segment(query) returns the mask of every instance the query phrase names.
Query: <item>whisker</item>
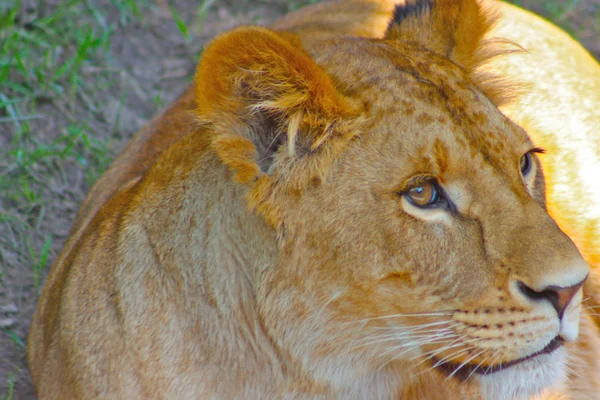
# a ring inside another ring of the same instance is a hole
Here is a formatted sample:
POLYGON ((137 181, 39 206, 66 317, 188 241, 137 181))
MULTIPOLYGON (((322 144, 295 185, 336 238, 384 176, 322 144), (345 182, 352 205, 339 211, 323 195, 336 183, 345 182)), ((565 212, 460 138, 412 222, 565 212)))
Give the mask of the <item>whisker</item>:
POLYGON ((380 343, 393 341, 408 340, 415 341, 412 339, 434 339, 442 336, 454 334, 450 331, 429 330, 431 331, 418 332, 418 335, 410 334, 403 335, 402 333, 398 334, 379 335, 375 337, 371 338, 365 338, 370 340, 365 342, 358 345, 353 349, 355 349, 380 343), (426 333, 431 332, 431 335, 426 333))
POLYGON ((460 349, 438 360, 434 365, 434 367, 437 367, 443 364, 447 363, 456 358, 457 358, 464 353, 469 353, 470 349, 471 350, 475 348, 471 346, 468 346, 468 347, 460 349))
POLYGON ((379 358, 389 357, 389 359, 377 368, 377 372, 384 368, 387 365, 393 361, 398 359, 403 355, 409 352, 410 351, 414 350, 418 347, 413 347, 405 349, 403 351, 396 355, 391 356, 391 352, 389 351, 378 357, 379 358))
POLYGON ((492 357, 489 362, 489 364, 487 368, 485 370, 486 373, 490 371, 495 363, 496 363, 496 359, 499 359, 501 355, 502 354, 501 349, 498 349, 492 357))
POLYGON ((453 342, 449 345, 436 350, 425 353, 427 357, 419 363, 425 362, 435 357, 439 354, 447 350, 480 341, 480 338, 475 338, 465 341, 464 338, 468 336, 468 334, 462 335, 464 336, 459 337, 453 342))
POLYGON ((598 305, 590 306, 585 304, 583 305, 585 309, 596 309, 600 308, 600 305, 598 305))
POLYGON ((489 361, 489 366, 493 365, 493 359, 497 357, 500 353, 500 350, 496 350, 492 356, 485 357, 471 372, 464 381, 468 381, 471 377, 479 368, 483 366, 483 364, 489 361))
POLYGON ((405 349, 408 348, 409 349, 397 355, 396 358, 402 356, 407 352, 414 349, 418 348, 420 345, 427 344, 441 343, 449 341, 449 339, 454 338, 454 335, 432 335, 432 336, 425 338, 414 340, 407 343, 403 343, 398 345, 389 347, 383 354, 387 354, 403 348, 405 349))
MULTIPOLYGON (((434 322, 418 325, 407 329, 403 327, 398 327, 397 329, 407 332, 418 330, 422 328, 433 327, 431 326, 447 325, 458 326, 459 324, 452 321, 438 321, 434 322)), ((396 327, 388 326, 384 326, 380 327, 375 327, 371 329, 378 330, 386 330, 393 329, 396 327)))
MULTIPOLYGON (((421 375, 435 369, 436 368, 443 364, 444 363, 437 363, 416 375, 417 376, 421 375)), ((458 357, 469 353, 470 348, 466 348, 461 351, 456 353, 456 357, 458 357)), ((449 361, 448 359, 446 362, 449 361)))
POLYGON ((444 316, 448 316, 454 314, 455 311, 451 310, 446 311, 427 312, 423 313, 402 313, 389 315, 385 316, 366 318, 355 322, 360 322, 376 320, 396 318, 409 317, 421 317, 444 316))
POLYGON ((378 371, 380 370, 392 361, 401 358, 405 354, 409 352, 418 349, 419 345, 428 344, 445 343, 450 342, 454 339, 454 335, 440 335, 436 337, 432 337, 424 339, 417 340, 407 343, 403 343, 399 345, 390 347, 384 352, 376 357, 375 360, 390 357, 388 361, 383 363, 377 370, 378 371), (398 351, 401 350, 398 354, 392 354, 398 351))
POLYGON ((425 354, 421 355, 418 357, 414 357, 413 360, 415 360, 423 356, 426 356, 426 358, 422 359, 419 363, 415 364, 417 365, 421 364, 430 360, 437 356, 439 354, 457 347, 464 347, 464 344, 462 342, 458 342, 458 340, 455 340, 448 345, 430 352, 426 352, 425 354))
POLYGON ((472 360, 479 356, 485 352, 485 350, 481 350, 481 351, 473 355, 459 365, 459 367, 454 370, 446 379, 447 380, 448 380, 453 377, 456 373, 466 365, 472 360))
POLYGON ((457 324, 452 322, 449 323, 445 322, 437 322, 408 327, 401 326, 399 327, 390 326, 382 327, 374 327, 370 328, 370 330, 382 332, 380 331, 387 333, 383 335, 378 332, 376 336, 380 337, 389 336, 403 337, 412 335, 425 333, 432 332, 450 332, 453 327, 457 326, 457 324), (439 328, 435 327, 442 325, 443 326, 439 328))
POLYGON ((384 334, 379 334, 367 336, 358 340, 356 348, 358 348, 374 344, 389 341, 403 341, 410 340, 409 344, 415 343, 415 339, 422 340, 432 340, 440 337, 455 336, 452 327, 459 325, 452 321, 442 321, 418 325, 409 328, 403 327, 382 327, 370 328, 376 331, 384 331, 384 334))

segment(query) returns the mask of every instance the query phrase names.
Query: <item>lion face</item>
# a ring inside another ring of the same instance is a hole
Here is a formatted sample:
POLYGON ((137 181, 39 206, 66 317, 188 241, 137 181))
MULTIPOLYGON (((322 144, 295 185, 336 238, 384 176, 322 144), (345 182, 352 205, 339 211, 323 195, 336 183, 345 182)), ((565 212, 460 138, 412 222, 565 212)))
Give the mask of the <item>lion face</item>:
MULTIPOLYGON (((383 39, 331 39, 313 44, 306 52, 294 36, 256 28, 239 29, 216 40, 207 50, 197 73, 198 113, 215 134, 211 145, 237 182, 247 188, 246 198, 249 209, 263 216, 276 232, 277 259, 274 266, 262 268, 255 281, 257 301, 263 327, 291 366, 296 362, 311 379, 339 389, 362 385, 382 375, 399 376, 407 384, 422 374, 433 374, 477 388, 486 398, 509 398, 532 395, 565 379, 565 343, 577 338, 582 285, 589 271, 576 248, 545 211, 544 182, 537 154, 541 152, 521 129, 497 111, 491 91, 472 70, 479 51, 469 29, 448 32, 451 5, 482 19, 477 1, 441 2, 439 7, 409 15, 397 13, 399 24, 383 39), (422 37, 411 30, 432 29, 422 37), (240 44, 251 43, 250 51, 240 44)), ((487 29, 474 27, 482 36, 487 29)))
MULTIPOLYGON (((282 256, 276 268, 264 277, 266 322, 283 347, 305 361, 305 367, 326 374, 318 368, 357 368, 377 370, 398 362, 414 375, 430 368, 463 381, 480 379, 490 393, 532 394, 564 376, 564 350, 560 345, 577 337, 581 294, 580 288, 588 269, 571 242, 545 212, 543 178, 535 148, 524 132, 501 114, 489 100, 467 80, 459 67, 432 53, 416 53, 408 47, 386 46, 365 41, 333 43, 340 55, 315 56, 336 80, 352 87, 352 94, 370 106, 354 130, 359 132, 327 178, 310 185, 300 196, 287 198, 283 218, 285 226, 279 245, 282 256), (370 62, 344 62, 345 45, 370 62), (317 360, 339 360, 335 366, 317 360), (409 52, 411 60, 402 59, 409 52)), ((324 54, 336 53, 325 47, 324 54)))

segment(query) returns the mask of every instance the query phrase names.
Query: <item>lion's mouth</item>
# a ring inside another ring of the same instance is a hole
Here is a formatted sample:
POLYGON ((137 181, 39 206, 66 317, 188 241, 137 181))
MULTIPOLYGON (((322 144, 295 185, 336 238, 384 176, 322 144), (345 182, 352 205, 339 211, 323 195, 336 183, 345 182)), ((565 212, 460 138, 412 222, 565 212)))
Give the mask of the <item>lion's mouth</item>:
POLYGON ((543 354, 549 354, 551 353, 563 345, 565 341, 562 337, 557 336, 552 340, 542 349, 525 357, 498 365, 486 366, 466 364, 456 363, 451 362, 441 363, 434 359, 432 361, 437 368, 450 376, 456 377, 458 380, 464 381, 474 374, 487 375, 509 368, 543 354))

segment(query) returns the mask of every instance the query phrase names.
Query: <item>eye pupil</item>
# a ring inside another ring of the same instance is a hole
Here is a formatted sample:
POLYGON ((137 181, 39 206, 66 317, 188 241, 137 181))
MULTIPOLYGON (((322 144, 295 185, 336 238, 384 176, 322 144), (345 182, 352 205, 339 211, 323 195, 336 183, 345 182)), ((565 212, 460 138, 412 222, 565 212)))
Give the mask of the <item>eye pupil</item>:
POLYGON ((430 182, 422 184, 413 187, 408 190, 407 195, 410 201, 414 204, 421 207, 425 207, 430 206, 438 202, 438 191, 434 184, 430 182))
POLYGON ((520 168, 523 175, 527 175, 530 172, 532 164, 531 155, 530 153, 526 153, 521 157, 520 164, 520 168))

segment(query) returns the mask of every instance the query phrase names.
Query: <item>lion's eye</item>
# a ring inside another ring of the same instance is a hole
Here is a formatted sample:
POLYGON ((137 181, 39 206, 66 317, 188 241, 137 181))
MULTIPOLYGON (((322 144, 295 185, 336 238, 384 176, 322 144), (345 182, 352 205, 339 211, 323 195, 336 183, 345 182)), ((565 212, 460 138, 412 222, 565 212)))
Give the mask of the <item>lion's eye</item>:
POLYGON ((528 152, 521 157, 520 164, 520 168, 523 176, 525 176, 531 171, 532 167, 532 157, 530 152, 528 152))
POLYGON ((443 201, 440 191, 435 182, 426 182, 413 186, 405 192, 408 199, 414 205, 422 208, 426 208, 435 206, 439 204, 443 201))

